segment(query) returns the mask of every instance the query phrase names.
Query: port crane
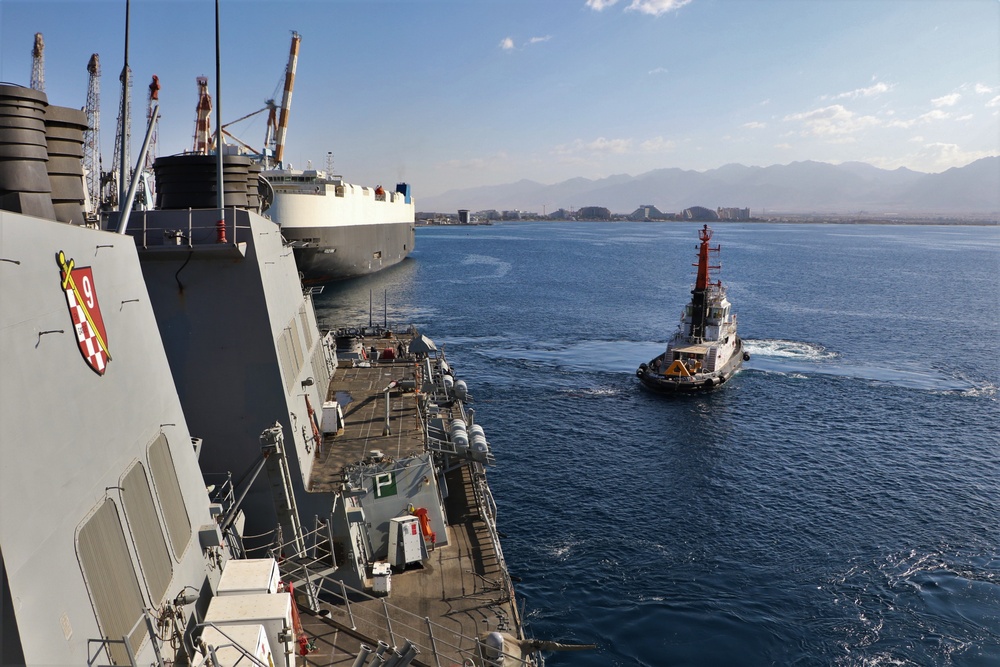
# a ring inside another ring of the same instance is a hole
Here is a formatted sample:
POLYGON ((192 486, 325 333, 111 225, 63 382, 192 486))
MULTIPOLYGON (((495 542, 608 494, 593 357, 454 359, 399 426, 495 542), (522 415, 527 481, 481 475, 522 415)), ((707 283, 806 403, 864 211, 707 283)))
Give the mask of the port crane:
POLYGON ((30 82, 30 88, 41 92, 45 92, 44 71, 44 43, 42 33, 39 32, 34 34, 34 44, 32 52, 32 68, 30 82))
POLYGON ((285 72, 281 104, 278 106, 273 98, 266 100, 264 107, 223 125, 221 132, 260 159, 266 169, 282 163, 290 109, 301 39, 299 32, 293 31, 288 61, 285 72), (226 128, 263 112, 268 111, 268 116, 265 133, 263 151, 253 148, 229 132, 226 128))
POLYGON ((200 154, 209 154, 213 146, 210 125, 210 116, 212 109, 212 103, 211 96, 208 91, 208 77, 201 76, 196 79, 199 92, 199 100, 196 108, 197 112, 193 148, 194 152, 200 154))
POLYGON ((100 147, 100 71, 99 54, 93 53, 88 62, 87 69, 89 77, 85 111, 87 116, 87 128, 84 134, 84 146, 83 165, 86 183, 87 198, 86 213, 90 218, 95 218, 101 202, 102 166, 100 147))

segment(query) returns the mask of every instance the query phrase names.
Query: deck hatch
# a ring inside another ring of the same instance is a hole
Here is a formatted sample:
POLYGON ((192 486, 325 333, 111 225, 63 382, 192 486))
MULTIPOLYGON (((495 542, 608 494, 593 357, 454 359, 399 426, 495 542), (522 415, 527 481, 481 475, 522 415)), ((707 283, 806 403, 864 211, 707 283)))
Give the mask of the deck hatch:
MULTIPOLYGON (((78 555, 100 628, 105 637, 116 640, 128 635, 133 653, 138 652, 146 632, 144 625, 139 623, 143 607, 142 595, 126 543, 124 533, 114 501, 107 499, 81 528, 77 538, 78 555)), ((113 662, 117 664, 128 664, 128 656, 123 646, 111 644, 109 648, 113 662)))
POLYGON ((190 520, 187 511, 166 436, 162 432, 149 448, 149 463, 155 489, 165 520, 169 539, 175 557, 179 558, 186 548, 192 533, 190 520))
POLYGON ((167 590, 172 574, 172 564, 161 525, 156 512, 153 496, 142 464, 138 463, 127 473, 122 481, 122 496, 125 513, 139 559, 142 572, 154 606, 158 606, 167 590))

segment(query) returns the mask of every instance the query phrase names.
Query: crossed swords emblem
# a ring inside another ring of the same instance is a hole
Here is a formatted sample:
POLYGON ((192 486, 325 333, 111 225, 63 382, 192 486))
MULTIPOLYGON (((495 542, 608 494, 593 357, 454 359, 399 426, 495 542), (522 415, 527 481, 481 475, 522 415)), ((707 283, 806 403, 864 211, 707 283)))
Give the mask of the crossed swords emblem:
POLYGON ((106 355, 109 361, 113 359, 101 334, 93 320, 91 314, 73 278, 72 274, 75 264, 75 260, 71 259, 67 261, 64 251, 59 251, 57 258, 59 265, 63 272, 62 288, 66 291, 67 287, 71 288, 82 311, 101 348, 106 355))

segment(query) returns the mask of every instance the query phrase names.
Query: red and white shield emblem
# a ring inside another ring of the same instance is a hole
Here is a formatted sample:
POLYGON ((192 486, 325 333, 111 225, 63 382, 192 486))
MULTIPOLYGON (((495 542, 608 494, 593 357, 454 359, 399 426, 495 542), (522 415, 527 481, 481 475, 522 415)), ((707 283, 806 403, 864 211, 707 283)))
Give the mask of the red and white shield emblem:
POLYGON ((60 251, 56 257, 61 269, 61 284, 66 296, 80 351, 90 367, 100 375, 104 374, 111 357, 108 348, 108 339, 98 300, 91 267, 75 267, 73 259, 67 260, 64 253, 60 251))

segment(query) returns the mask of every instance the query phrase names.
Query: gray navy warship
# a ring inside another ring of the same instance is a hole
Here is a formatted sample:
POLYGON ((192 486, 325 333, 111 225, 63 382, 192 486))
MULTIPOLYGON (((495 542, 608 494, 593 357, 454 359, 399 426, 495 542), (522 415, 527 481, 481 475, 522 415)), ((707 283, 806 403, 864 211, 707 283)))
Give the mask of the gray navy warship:
POLYGON ((382 665, 540 665, 543 651, 576 648, 526 639, 498 536, 496 507, 485 475, 494 458, 467 389, 432 342, 415 332, 342 331, 340 358, 335 335, 318 331, 310 291, 302 287, 293 257, 276 224, 260 214, 256 171, 244 158, 224 158, 224 209, 199 200, 215 188, 199 155, 160 162, 161 193, 173 177, 185 186, 163 196, 160 209, 112 215, 104 230, 83 223, 82 171, 61 179, 45 170, 58 149, 78 158, 86 122, 76 110, 51 107, 42 92, 5 84, 0 91, 0 342, 6 352, 0 386, 4 465, 0 473, 0 568, 2 575, 0 660, 3 664, 382 665), (356 356, 356 348, 376 348, 375 359, 356 356))

